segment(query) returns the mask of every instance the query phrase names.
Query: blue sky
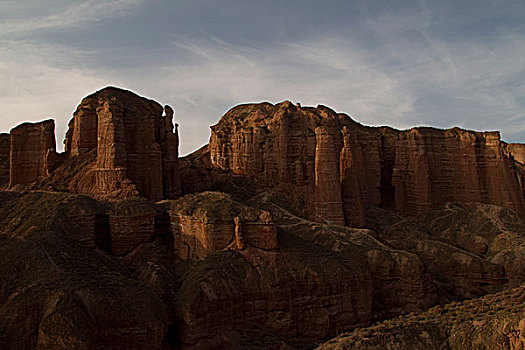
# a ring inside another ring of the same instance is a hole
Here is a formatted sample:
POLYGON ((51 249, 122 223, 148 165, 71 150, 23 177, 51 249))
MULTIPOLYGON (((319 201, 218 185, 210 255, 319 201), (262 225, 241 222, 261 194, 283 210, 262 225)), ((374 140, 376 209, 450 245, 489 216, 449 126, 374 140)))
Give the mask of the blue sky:
POLYGON ((389 125, 399 128, 427 125, 445 128, 455 126, 478 130, 501 130, 503 139, 509 142, 525 142, 525 1, 424 1, 335 1, 147 0, 0 0, 0 131, 6 131, 22 122, 53 118, 57 120, 57 140, 61 145, 70 115, 85 95, 109 85, 119 86, 173 107, 181 130, 181 153, 186 154, 207 143, 210 128, 228 109, 240 103, 290 100, 307 105, 323 104, 350 115, 356 120, 368 125, 389 125))

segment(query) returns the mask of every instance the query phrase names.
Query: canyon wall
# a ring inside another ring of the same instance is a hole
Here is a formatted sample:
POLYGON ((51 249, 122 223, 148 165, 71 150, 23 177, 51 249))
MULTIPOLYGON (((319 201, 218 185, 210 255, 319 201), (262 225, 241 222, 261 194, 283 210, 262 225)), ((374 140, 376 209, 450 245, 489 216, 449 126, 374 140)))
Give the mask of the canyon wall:
POLYGON ((10 145, 11 139, 10 134, 6 133, 2 133, 0 136, 0 186, 7 186, 9 182, 10 164, 10 145))
POLYGON ((364 226, 363 206, 374 205, 405 215, 418 215, 447 202, 480 202, 507 207, 525 216, 524 196, 516 161, 523 154, 521 145, 511 146, 501 141, 499 132, 477 132, 456 128, 445 130, 424 127, 401 131, 386 127, 373 128, 356 123, 347 115, 339 114, 324 106, 312 108, 284 102, 276 105, 265 103, 238 106, 229 111, 212 129, 209 147, 211 164, 216 168, 252 178, 258 189, 276 190, 297 199, 297 208, 304 215, 319 222, 364 226), (508 145, 513 149, 514 158, 508 155, 508 145))

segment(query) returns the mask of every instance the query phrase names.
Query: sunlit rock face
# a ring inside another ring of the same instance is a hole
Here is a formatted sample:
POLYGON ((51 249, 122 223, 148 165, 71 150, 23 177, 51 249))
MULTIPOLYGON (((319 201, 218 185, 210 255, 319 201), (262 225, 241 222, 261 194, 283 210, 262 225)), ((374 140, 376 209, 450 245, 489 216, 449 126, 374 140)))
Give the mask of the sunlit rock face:
POLYGON ((39 123, 25 123, 18 126, 10 131, 11 138, 10 145, 10 173, 9 188, 18 185, 26 185, 42 179, 46 177, 54 170, 56 157, 55 130, 55 124, 53 120, 47 120, 39 123))
POLYGON ((6 133, 2 133, 0 136, 0 186, 7 186, 9 182, 10 164, 10 147, 11 139, 10 134, 6 133))
POLYGON ((110 87, 99 91, 83 99, 70 123, 65 143, 68 157, 82 156, 96 149, 96 161, 92 168, 93 174, 92 180, 79 187, 95 187, 82 192, 91 193, 99 198, 126 198, 131 196, 140 195, 152 200, 178 197, 180 193, 180 184, 178 170, 178 134, 173 122, 173 109, 168 106, 163 107, 156 102, 136 95, 129 91, 110 87))
POLYGON ((301 213, 319 222, 345 224, 358 227, 363 225, 363 205, 374 205, 405 215, 417 215, 448 202, 478 202, 499 205, 525 214, 523 189, 518 161, 523 153, 521 146, 511 146, 501 141, 498 132, 475 132, 456 128, 445 130, 430 128, 417 128, 401 131, 386 127, 367 127, 357 123, 346 115, 337 113, 326 107, 303 107, 284 102, 276 105, 267 103, 243 105, 234 108, 224 115, 217 125, 213 126, 209 147, 211 164, 216 168, 249 177, 261 188, 271 188, 294 197, 301 213), (514 157, 510 156, 507 147, 513 150, 514 157))

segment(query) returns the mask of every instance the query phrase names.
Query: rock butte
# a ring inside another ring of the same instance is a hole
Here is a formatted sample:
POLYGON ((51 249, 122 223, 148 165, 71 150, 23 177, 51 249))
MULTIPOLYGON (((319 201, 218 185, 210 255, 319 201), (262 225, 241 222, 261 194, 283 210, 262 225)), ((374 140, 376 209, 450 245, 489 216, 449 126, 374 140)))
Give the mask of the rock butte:
MULTIPOLYGON (((433 306, 478 297, 518 286, 525 281, 525 194, 525 145, 504 143, 497 132, 476 132, 459 129, 418 128, 402 131, 386 127, 367 127, 324 106, 304 107, 287 102, 240 105, 228 111, 212 129, 209 145, 183 158, 178 157, 179 138, 173 108, 111 86, 84 98, 70 121, 63 154, 56 152, 53 120, 23 124, 0 136, 0 181, 10 191, 0 191, 0 255, 4 257, 0 272, 0 348, 114 348, 121 349, 276 348, 311 348, 343 331, 407 313, 427 310, 433 306)), ((380 349, 396 344, 423 346, 406 340, 402 323, 376 329, 379 339, 368 343, 356 336, 322 345, 328 348, 367 346, 380 349)), ((411 330, 425 334, 423 344, 453 343, 451 327, 422 327, 407 322, 411 330)), ((519 316, 501 318, 511 326, 487 323, 484 329, 489 333, 523 329, 519 316)), ((479 326, 467 324, 461 338, 479 326)), ((517 310, 514 301, 508 300, 508 310, 517 310)))

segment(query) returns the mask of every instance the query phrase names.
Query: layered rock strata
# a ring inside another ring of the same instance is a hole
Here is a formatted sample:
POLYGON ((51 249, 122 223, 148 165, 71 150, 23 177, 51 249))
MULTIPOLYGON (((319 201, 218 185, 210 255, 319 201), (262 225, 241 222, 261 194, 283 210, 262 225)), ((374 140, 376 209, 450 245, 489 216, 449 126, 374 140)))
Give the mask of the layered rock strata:
POLYGON ((448 202, 478 202, 505 206, 525 216, 525 200, 515 158, 509 156, 506 143, 502 142, 498 132, 475 132, 456 128, 445 130, 430 128, 417 128, 401 131, 385 127, 375 128, 363 126, 344 114, 339 114, 324 106, 315 108, 296 106, 287 101, 276 105, 268 103, 238 106, 229 111, 212 129, 209 147, 211 164, 216 168, 252 178, 261 189, 273 189, 297 197, 299 210, 303 215, 321 222, 362 226, 364 222, 363 205, 374 205, 405 215, 417 215, 448 202))
POLYGON ((136 95, 128 91, 109 87, 85 98, 77 108, 66 137, 66 151, 71 157, 85 154, 94 149, 98 150, 94 168, 96 193, 98 197, 123 198, 139 194, 151 200, 160 200, 164 198, 176 198, 180 193, 180 183, 178 175, 178 132, 173 123, 173 110, 168 105, 164 108, 156 102, 136 95))
POLYGON ((2 133, 0 136, 0 186, 7 186, 9 182, 10 164, 10 144, 11 140, 10 135, 6 133, 2 133))
POLYGON ((226 194, 211 192, 206 192, 199 194, 186 196, 176 201, 167 201, 162 203, 162 207, 169 213, 174 244, 175 249, 182 260, 196 259, 203 259, 212 254, 227 249, 244 250, 250 247, 265 250, 274 250, 278 248, 277 229, 269 212, 249 207, 234 201, 226 194))
POLYGON ((27 185, 46 177, 54 170, 56 163, 56 146, 54 128, 55 130, 55 124, 53 120, 48 120, 38 123, 25 123, 18 126, 10 131, 11 138, 10 143, 10 164, 9 187, 17 185, 27 185))
POLYGON ((525 144, 512 143, 507 145, 507 148, 511 156, 512 155, 513 156, 515 160, 522 164, 522 165, 525 164, 525 144))
POLYGON ((320 345, 317 349, 379 350, 412 349, 507 349, 517 350, 525 348, 525 322, 524 313, 525 287, 519 287, 477 299, 435 307, 423 313, 417 314, 411 314, 366 328, 357 329, 350 333, 344 333, 335 338, 320 345))

